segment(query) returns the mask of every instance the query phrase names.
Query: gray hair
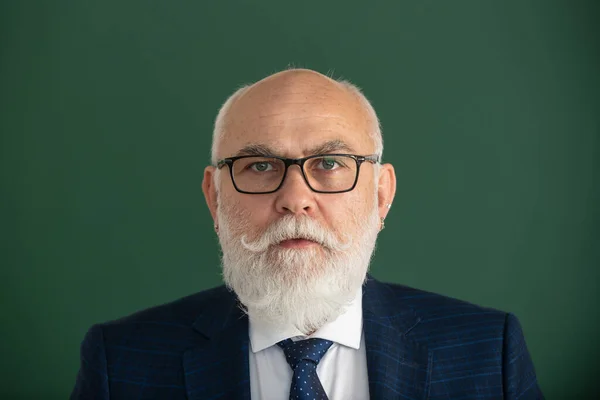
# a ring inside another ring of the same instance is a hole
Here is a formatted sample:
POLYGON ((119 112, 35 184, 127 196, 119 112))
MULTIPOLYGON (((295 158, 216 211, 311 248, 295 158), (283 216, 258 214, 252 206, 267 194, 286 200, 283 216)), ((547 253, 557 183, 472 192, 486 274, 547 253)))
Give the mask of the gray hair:
MULTIPOLYGON (((373 107, 360 88, 347 80, 337 80, 336 82, 355 96, 356 96, 366 111, 369 118, 372 122, 368 133, 374 143, 375 152, 381 160, 383 152, 383 141, 380 122, 376 113, 373 107)), ((237 89, 223 104, 220 108, 214 123, 211 153, 211 163, 216 166, 217 160, 217 149, 226 131, 226 122, 229 111, 236 100, 240 98, 254 84, 246 84, 237 89)))

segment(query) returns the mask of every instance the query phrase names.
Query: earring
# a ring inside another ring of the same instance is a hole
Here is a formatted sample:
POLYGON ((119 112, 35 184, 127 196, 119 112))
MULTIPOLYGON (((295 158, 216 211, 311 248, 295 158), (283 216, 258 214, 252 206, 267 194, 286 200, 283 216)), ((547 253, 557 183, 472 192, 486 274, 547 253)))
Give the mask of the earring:
POLYGON ((380 220, 380 231, 381 231, 385 228, 385 224, 383 216, 380 220))
POLYGON ((219 228, 217 224, 215 224, 214 227, 215 231, 218 233, 219 228))
POLYGON ((387 206, 388 210, 389 209, 391 208, 391 204, 388 203, 387 206))

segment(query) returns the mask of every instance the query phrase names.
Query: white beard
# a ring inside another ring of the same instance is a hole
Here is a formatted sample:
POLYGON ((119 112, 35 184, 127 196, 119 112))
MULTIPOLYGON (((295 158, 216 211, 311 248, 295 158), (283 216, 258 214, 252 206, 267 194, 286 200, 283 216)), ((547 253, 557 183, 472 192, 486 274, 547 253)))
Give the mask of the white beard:
POLYGON ((247 242, 247 233, 252 231, 247 219, 234 207, 217 206, 217 214, 219 229, 219 238, 223 253, 222 262, 224 280, 227 286, 234 291, 253 321, 261 321, 281 327, 294 326, 306 335, 340 316, 353 299, 364 282, 376 241, 380 223, 376 200, 374 206, 366 220, 359 221, 356 216, 348 224, 346 232, 353 232, 354 236, 346 235, 347 241, 343 243, 332 233, 323 228, 313 219, 307 216, 297 217, 287 215, 276 221, 260 236, 252 242, 247 242), (277 245, 280 241, 299 237, 315 241, 321 245, 302 249, 284 248, 277 245))

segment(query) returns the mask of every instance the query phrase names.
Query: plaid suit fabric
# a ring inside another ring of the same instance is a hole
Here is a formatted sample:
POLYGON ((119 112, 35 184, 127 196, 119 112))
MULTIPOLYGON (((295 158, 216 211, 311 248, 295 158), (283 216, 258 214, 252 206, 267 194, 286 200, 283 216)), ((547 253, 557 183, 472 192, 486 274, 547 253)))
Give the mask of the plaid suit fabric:
MULTIPOLYGON (((518 320, 513 315, 399 285, 381 283, 369 277, 363 292, 363 325, 366 347, 370 397, 374 399, 543 399, 518 320)), ((91 327, 81 344, 81 365, 70 399, 250 399, 248 322, 234 295, 221 286, 117 320, 91 327)))
POLYGON ((383 377, 379 383, 370 386, 371 397, 378 399, 391 399, 402 398, 407 393, 415 393, 410 399, 544 399, 537 382, 534 367, 528 352, 520 325, 516 316, 492 309, 480 307, 466 302, 403 286, 370 281, 365 287, 363 303, 365 318, 364 325, 369 374, 372 368, 379 368, 383 377), (374 336, 369 340, 373 326, 386 326, 381 324, 388 324, 397 334, 395 341, 389 333, 385 338, 374 336), (397 347, 404 348, 406 353, 393 357, 379 357, 369 365, 374 349, 391 355, 397 347), (388 386, 391 381, 396 385, 393 389, 388 386), (406 377, 399 380, 398 376, 406 377))

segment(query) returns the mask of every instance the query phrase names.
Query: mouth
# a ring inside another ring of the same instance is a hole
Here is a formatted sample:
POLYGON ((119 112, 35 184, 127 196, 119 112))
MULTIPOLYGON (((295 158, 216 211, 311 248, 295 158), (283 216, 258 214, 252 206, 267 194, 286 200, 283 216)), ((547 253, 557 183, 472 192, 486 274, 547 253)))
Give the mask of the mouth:
POLYGON ((319 245, 320 244, 312 240, 301 238, 291 238, 293 239, 288 239, 280 242, 279 245, 280 246, 284 248, 293 249, 298 249, 307 248, 312 246, 319 245))

